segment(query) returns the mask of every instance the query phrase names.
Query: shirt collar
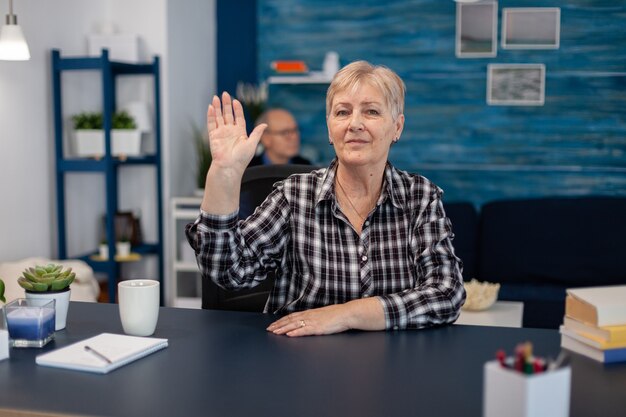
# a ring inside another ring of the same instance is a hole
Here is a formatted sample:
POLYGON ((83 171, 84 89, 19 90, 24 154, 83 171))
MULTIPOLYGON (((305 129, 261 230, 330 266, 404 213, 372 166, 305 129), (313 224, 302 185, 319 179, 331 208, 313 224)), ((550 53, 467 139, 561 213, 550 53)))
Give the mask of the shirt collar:
MULTIPOLYGON (((379 202, 384 202, 388 197, 394 206, 400 209, 404 207, 407 200, 404 189, 402 185, 401 177, 395 167, 392 166, 391 163, 387 162, 384 173, 384 181, 379 202)), ((338 163, 337 158, 334 158, 325 172, 322 178, 322 182, 316 200, 316 205, 325 200, 333 201, 335 197, 334 185, 338 163)))

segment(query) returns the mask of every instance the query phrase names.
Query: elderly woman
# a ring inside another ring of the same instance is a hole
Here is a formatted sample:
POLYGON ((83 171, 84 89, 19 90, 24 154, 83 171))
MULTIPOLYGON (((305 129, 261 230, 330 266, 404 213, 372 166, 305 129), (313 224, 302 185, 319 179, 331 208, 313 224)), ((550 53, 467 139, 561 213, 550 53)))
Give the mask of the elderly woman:
POLYGON ((208 109, 207 121, 213 161, 206 178, 205 194, 198 219, 187 227, 187 237, 196 254, 203 275, 226 289, 253 287, 275 269, 276 281, 264 311, 284 316, 267 327, 270 332, 292 336, 331 334, 353 329, 370 330, 417 328, 454 322, 465 299, 460 260, 454 254, 450 221, 445 215, 441 200, 442 190, 425 178, 395 169, 387 160, 390 146, 400 138, 404 124, 403 110, 405 87, 403 81, 390 69, 360 61, 348 65, 336 74, 327 92, 326 111, 330 143, 337 155, 328 168, 293 176, 275 185, 273 191, 259 208, 245 220, 238 220, 240 182, 266 125, 257 125, 248 138, 241 104, 224 92, 221 100, 215 95, 208 109))

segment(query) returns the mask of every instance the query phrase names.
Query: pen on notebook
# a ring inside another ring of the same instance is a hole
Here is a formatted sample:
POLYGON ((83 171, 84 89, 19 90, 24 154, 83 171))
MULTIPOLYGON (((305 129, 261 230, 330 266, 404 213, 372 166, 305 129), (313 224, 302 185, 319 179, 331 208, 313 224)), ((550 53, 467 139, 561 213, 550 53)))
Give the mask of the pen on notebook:
POLYGON ((84 348, 84 350, 91 353, 101 359, 105 361, 109 364, 113 363, 112 362, 110 359, 101 353, 97 351, 91 347, 87 345, 85 345, 84 348))

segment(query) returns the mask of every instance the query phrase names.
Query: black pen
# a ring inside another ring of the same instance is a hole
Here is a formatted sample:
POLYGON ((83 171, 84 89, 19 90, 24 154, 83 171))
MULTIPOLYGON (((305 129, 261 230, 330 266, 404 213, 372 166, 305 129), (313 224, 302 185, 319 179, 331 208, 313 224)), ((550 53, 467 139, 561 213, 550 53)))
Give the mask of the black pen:
POLYGON ((112 364, 112 361, 107 357, 101 353, 97 351, 91 347, 87 345, 85 345, 84 348, 84 350, 93 354, 101 359, 105 361, 109 364, 112 364))

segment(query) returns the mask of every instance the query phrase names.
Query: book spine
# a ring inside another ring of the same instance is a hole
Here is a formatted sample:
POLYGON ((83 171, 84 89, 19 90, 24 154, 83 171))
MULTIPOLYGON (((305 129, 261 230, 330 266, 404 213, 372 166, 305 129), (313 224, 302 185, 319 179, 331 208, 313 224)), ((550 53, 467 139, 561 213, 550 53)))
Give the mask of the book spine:
POLYGON ((597 311, 592 305, 585 302, 571 295, 567 295, 566 300, 566 316, 568 316, 584 323, 589 324, 596 326, 598 325, 598 316, 597 311))

